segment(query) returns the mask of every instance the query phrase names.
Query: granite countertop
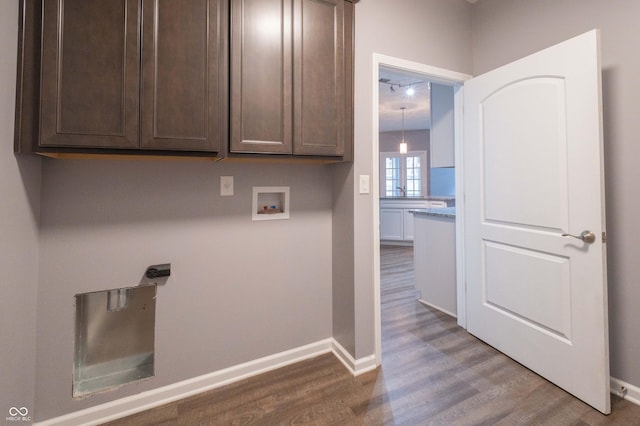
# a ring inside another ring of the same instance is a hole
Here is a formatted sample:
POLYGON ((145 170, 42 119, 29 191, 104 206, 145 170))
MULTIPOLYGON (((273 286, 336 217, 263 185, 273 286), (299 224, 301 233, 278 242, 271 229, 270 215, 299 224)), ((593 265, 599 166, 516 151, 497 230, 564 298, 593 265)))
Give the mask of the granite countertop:
POLYGON ((436 208, 418 209, 414 209, 410 211, 415 215, 426 216, 431 216, 451 218, 456 218, 456 207, 447 207, 445 208, 436 208))

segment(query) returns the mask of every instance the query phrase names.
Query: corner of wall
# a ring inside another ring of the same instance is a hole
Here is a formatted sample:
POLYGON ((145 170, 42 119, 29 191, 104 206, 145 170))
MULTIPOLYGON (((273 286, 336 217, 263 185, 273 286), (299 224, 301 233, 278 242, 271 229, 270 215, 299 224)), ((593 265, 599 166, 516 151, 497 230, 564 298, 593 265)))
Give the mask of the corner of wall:
POLYGON ((354 275, 354 239, 353 226, 354 222, 353 207, 353 163, 348 163, 333 165, 333 202, 332 225, 332 329, 333 337, 351 356, 355 356, 354 275))
POLYGON ((3 184, 0 188, 0 218, 0 236, 0 268, 3 272, 3 307, 0 311, 0 334, 3 340, 0 346, 0 376, 4 385, 0 388, 0 418, 7 416, 18 416, 33 419, 35 399, 36 307, 38 276, 38 229, 40 202, 40 178, 41 162, 38 158, 15 156, 13 151, 17 57, 18 14, 18 0, 0 2, 0 102, 0 180, 3 184))

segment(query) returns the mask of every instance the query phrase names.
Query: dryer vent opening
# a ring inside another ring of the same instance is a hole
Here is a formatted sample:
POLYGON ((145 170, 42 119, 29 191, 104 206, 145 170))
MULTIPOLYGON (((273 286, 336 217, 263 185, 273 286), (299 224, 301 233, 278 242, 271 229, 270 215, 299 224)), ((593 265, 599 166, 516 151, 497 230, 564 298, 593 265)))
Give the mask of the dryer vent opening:
POLYGON ((114 389, 123 385, 153 376, 154 368, 155 308, 156 285, 144 285, 146 286, 121 288, 75 295, 75 353, 73 379, 73 397, 82 397, 96 392, 114 389))

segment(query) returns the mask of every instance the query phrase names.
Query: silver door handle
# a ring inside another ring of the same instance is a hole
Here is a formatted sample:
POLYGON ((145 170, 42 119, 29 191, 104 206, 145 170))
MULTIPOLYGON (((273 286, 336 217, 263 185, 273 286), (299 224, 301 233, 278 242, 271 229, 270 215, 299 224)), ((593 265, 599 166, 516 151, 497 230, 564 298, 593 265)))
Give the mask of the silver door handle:
POLYGON ((567 233, 563 233, 562 236, 565 237, 572 237, 581 240, 586 243, 591 244, 595 242, 596 238, 595 234, 592 231, 586 230, 579 235, 575 235, 567 233))

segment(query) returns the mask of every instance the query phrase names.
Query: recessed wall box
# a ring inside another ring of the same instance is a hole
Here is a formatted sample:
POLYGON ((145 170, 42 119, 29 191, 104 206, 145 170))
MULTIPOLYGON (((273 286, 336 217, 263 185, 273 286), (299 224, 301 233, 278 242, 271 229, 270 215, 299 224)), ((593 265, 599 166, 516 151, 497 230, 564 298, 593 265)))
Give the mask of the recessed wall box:
POLYGON ((289 210, 290 200, 289 202, 290 187, 253 187, 252 220, 256 221, 263 220, 289 219, 290 215, 289 210))

